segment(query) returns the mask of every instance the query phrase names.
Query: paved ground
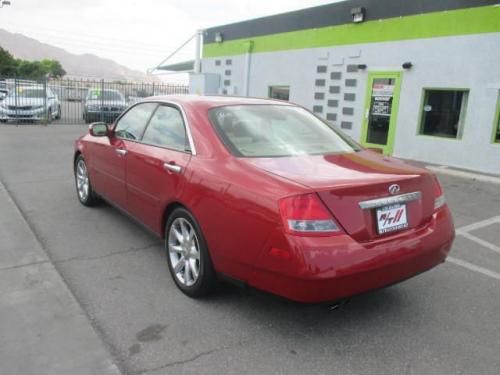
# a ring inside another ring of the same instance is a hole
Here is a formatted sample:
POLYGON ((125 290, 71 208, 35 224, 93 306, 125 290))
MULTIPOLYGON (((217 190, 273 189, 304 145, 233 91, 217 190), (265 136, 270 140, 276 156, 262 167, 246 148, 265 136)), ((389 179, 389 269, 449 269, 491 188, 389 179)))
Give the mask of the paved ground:
MULTIPOLYGON (((34 258, 27 253, 26 264, 42 260, 45 267, 54 267, 61 283, 66 283, 72 295, 66 292, 66 297, 75 299, 92 326, 102 348, 124 374, 214 374, 227 373, 250 374, 258 373, 309 374, 499 374, 500 359, 500 185, 443 175, 439 176, 442 182, 459 231, 450 262, 404 283, 376 292, 353 298, 349 304, 332 312, 323 306, 303 306, 287 302, 259 292, 226 286, 213 297, 203 300, 192 300, 178 292, 168 273, 161 242, 108 205, 92 209, 81 207, 75 196, 71 169, 72 141, 86 129, 81 126, 34 127, 0 126, 0 178, 36 235, 41 249, 34 258)), ((10 296, 5 291, 20 283, 29 283, 29 266, 19 265, 14 276, 8 263, 0 263, 0 328, 0 363, 12 373, 30 374, 30 371, 14 371, 38 359, 38 374, 46 366, 57 365, 62 358, 50 351, 40 352, 35 357, 20 344, 12 330, 19 329, 21 336, 30 334, 18 327, 5 302, 10 296)), ((51 345, 60 345, 80 339, 81 331, 67 329, 67 338, 55 335, 51 345)), ((39 313, 50 314, 53 306, 39 301, 39 313)), ((87 353, 74 351, 75 364, 83 362, 87 353)), ((5 238, 0 238, 0 253, 5 252, 5 238)))

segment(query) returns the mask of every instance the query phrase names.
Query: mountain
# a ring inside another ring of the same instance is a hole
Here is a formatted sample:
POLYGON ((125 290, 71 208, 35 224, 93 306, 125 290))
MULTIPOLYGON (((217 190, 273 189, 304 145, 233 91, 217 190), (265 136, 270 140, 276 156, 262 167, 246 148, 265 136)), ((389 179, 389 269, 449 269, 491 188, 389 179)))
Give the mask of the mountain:
POLYGON ((88 54, 78 55, 70 53, 64 49, 43 43, 35 39, 17 33, 13 33, 0 29, 0 46, 9 51, 14 57, 29 60, 55 59, 59 61, 67 73, 67 76, 73 78, 84 78, 144 82, 160 81, 155 77, 149 76, 142 72, 130 69, 109 59, 102 58, 92 54, 88 54))

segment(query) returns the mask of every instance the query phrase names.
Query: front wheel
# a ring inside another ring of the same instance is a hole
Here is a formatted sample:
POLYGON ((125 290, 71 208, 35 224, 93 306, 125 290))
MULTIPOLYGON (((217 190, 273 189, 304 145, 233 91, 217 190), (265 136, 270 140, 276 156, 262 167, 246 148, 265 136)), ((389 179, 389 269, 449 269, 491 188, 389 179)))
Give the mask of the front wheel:
POLYGON ((173 279, 177 286, 182 292, 191 297, 201 297, 211 292, 214 288, 216 284, 216 276, 205 239, 197 222, 190 212, 183 208, 177 208, 171 214, 166 224, 165 243, 168 265, 173 279))
POLYGON ((88 171, 85 161, 82 155, 79 155, 76 160, 75 165, 75 179, 77 194, 79 200, 82 205, 90 207, 95 205, 100 201, 93 190, 91 183, 89 178, 88 171))

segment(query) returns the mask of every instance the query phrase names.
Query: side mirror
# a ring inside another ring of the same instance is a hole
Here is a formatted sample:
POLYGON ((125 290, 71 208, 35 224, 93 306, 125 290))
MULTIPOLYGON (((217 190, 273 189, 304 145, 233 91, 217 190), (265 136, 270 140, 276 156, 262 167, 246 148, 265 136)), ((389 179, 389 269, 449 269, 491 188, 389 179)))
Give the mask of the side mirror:
POLYGON ((109 134, 109 130, 107 125, 103 122, 96 122, 89 125, 89 134, 96 137, 101 137, 108 136, 109 134))

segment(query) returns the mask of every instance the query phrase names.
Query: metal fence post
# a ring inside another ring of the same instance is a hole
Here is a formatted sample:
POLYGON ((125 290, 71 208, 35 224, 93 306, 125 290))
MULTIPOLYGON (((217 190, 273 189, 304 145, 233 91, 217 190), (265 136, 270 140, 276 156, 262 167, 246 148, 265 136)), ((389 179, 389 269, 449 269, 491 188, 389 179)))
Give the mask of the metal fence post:
POLYGON ((101 79, 101 88, 100 97, 101 101, 100 116, 100 121, 103 122, 104 122, 104 85, 104 79, 101 79))
POLYGON ((50 119, 51 113, 50 115, 48 110, 47 103, 47 78, 44 78, 43 83, 43 87, 44 97, 43 95, 44 100, 44 104, 45 118, 44 125, 48 125, 50 119))
POLYGON ((15 122, 17 126, 18 122, 18 85, 17 76, 15 76, 14 79, 14 87, 15 105, 15 115, 16 119, 15 122))

